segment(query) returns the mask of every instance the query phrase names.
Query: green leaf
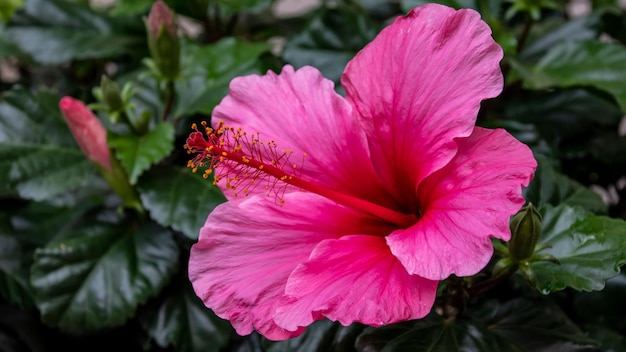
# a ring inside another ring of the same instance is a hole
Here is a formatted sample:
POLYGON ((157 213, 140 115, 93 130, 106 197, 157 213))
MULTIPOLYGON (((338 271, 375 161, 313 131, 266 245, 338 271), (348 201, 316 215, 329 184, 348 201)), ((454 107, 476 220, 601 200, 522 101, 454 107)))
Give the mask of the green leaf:
POLYGON ((24 206, 16 207, 14 206, 10 213, 10 222, 12 229, 11 234, 18 240, 21 245, 32 248, 45 246, 50 241, 68 232, 75 226, 80 223, 86 213, 99 209, 102 216, 106 213, 100 209, 95 207, 101 202, 97 200, 81 201, 80 206, 67 206, 61 207, 45 202, 30 202, 24 206))
POLYGON ((530 76, 525 77, 525 84, 532 89, 542 89, 556 87, 589 86, 611 93, 615 98, 623 111, 626 111, 626 66, 626 49, 621 45, 594 41, 592 42, 565 42, 554 46, 530 71, 530 76))
POLYGON ((68 236, 54 241, 46 246, 35 251, 34 263, 31 269, 31 284, 35 293, 35 300, 45 323, 72 332, 89 331, 118 326, 134 315, 137 307, 151 297, 155 296, 167 282, 177 265, 178 250, 170 232, 151 224, 144 224, 139 227, 96 223, 77 229, 68 236))
POLYGON ((197 239, 200 229, 204 224, 208 215, 216 206, 225 201, 225 199, 220 190, 209 181, 204 179, 201 175, 194 173, 189 169, 184 169, 168 166, 170 167, 155 167, 145 174, 138 183, 138 188, 143 205, 150 213, 152 218, 163 226, 170 226, 174 229, 181 232, 191 239, 197 239))
POLYGON ((545 245, 549 247, 537 252, 554 256, 561 264, 556 264, 549 262, 534 262, 530 264, 530 269, 535 277, 535 286, 541 292, 546 294, 569 287, 581 291, 602 290, 606 280, 619 274, 621 265, 626 264, 626 221, 602 216, 596 216, 580 208, 575 208, 565 205, 555 207, 546 206, 542 209, 543 221, 542 219, 543 234, 539 241, 539 245, 545 245))
POLYGON ((538 166, 534 178, 529 186, 525 191, 525 199, 539 208, 547 204, 556 205, 562 204, 575 207, 580 207, 598 214, 606 214, 608 208, 600 196, 590 189, 562 174, 557 171, 545 157, 537 156, 538 166))
POLYGON ((143 14, 147 13, 150 8, 154 2, 154 0, 118 0, 112 8, 110 12, 112 16, 126 15, 130 15, 143 14))
POLYGON ((623 115, 619 107, 613 102, 582 88, 559 90, 549 92, 525 93, 524 98, 507 103, 505 113, 506 118, 523 123, 531 123, 537 126, 547 139, 553 139, 563 143, 570 141, 574 143, 591 136, 590 130, 605 128, 613 131, 619 123, 623 115))
POLYGON ((115 149, 116 155, 128 173, 130 182, 133 186, 137 181, 140 175, 153 164, 158 162, 170 154, 174 147, 174 129, 171 124, 162 122, 157 125, 146 134, 142 136, 132 135, 131 134, 110 136, 108 142, 111 147, 115 149))
POLYGON ((285 45, 283 56, 286 61, 298 68, 307 65, 315 66, 328 78, 337 83, 348 61, 361 49, 374 38, 381 28, 380 25, 369 20, 366 14, 360 12, 351 7, 341 5, 331 9, 324 6, 316 11, 304 31, 292 37, 285 45))
POLYGON ((598 342, 600 350, 604 352, 619 352, 626 351, 626 337, 622 334, 617 331, 607 328, 600 326, 585 326, 585 331, 588 335, 591 338, 598 342))
POLYGON ((266 352, 316 352, 320 351, 329 352, 346 352, 354 350, 354 339, 363 331, 364 327, 359 324, 355 324, 345 327, 339 324, 324 319, 311 324, 302 335, 288 340, 272 343, 266 343, 266 352))
POLYGON ((13 15, 16 10, 23 6, 24 2, 24 0, 6 0, 0 3, 0 21, 8 21, 13 15))
POLYGON ((15 193, 23 198, 35 200, 59 200, 59 196, 65 195, 69 191, 92 184, 95 169, 79 149, 63 119, 58 108, 59 97, 53 94, 41 91, 32 95, 24 91, 17 90, 6 93, 0 103, 0 193, 15 193))
MULTIPOLYGON (((210 45, 199 45, 186 41, 182 41, 181 65, 182 71, 179 78, 175 83, 176 96, 172 111, 175 119, 195 114, 201 114, 210 115, 213 109, 228 92, 228 87, 231 80, 236 77, 245 75, 262 73, 258 58, 269 50, 268 44, 241 41, 230 37, 210 45)), ((162 98, 157 94, 159 90, 153 77, 146 75, 144 70, 126 75, 120 78, 121 84, 130 82, 136 91, 131 102, 136 106, 136 113, 139 115, 145 111, 149 111, 155 116, 161 116, 163 107, 162 98)), ((188 131, 189 125, 183 127, 188 131)))
POLYGON ((519 59, 528 62, 536 62, 555 46, 564 42, 580 42, 592 40, 598 37, 600 33, 600 16, 596 14, 577 18, 570 21, 554 20, 543 21, 535 24, 529 38, 529 42, 518 55, 519 59))
MULTIPOLYGON (((476 9, 477 7, 476 0, 441 0, 437 1, 431 1, 433 2, 441 4, 458 9, 465 8, 471 8, 476 9)), ((402 11, 407 12, 414 8, 431 2, 426 0, 400 0, 402 11)))
POLYGON ((427 352, 468 351, 490 352, 495 351, 586 351, 594 342, 585 336, 567 317, 558 307, 544 300, 517 299, 501 304, 489 302, 478 311, 470 312, 469 316, 448 320, 432 313, 428 317, 411 323, 397 324, 377 329, 369 328, 358 338, 356 345, 359 352, 371 351, 390 352, 399 351, 427 352))
POLYGON ((227 343, 232 329, 228 322, 217 317, 210 309, 206 308, 202 302, 192 291, 188 280, 172 295, 168 296, 161 306, 153 319, 149 322, 148 333, 160 347, 165 348, 172 345, 180 352, 190 352, 197 351, 216 352, 227 343))
POLYGON ((31 311, 21 310, 14 306, 0 304, 0 345, 3 352, 45 352, 50 350, 48 343, 50 341, 49 336, 42 328, 37 315, 31 311))
POLYGON ((582 292, 577 293, 573 301, 574 312, 579 319, 585 323, 600 326, 604 326, 619 331, 623 331, 626 327, 626 322, 623 317, 626 316, 626 307, 623 303, 624 297, 624 292, 626 292, 626 274, 622 273, 606 281, 605 287, 602 291, 582 292))
MULTIPOLYGON (((94 210, 95 201, 82 201, 80 206, 59 207, 45 202, 36 202, 7 204, 7 210, 4 214, 6 219, 6 225, 0 228, 0 292, 8 301, 26 308, 35 307, 32 290, 30 284, 30 268, 33 262, 33 253, 36 247, 42 247, 55 238, 59 238, 63 236, 80 222, 87 212, 94 210)), ((104 216, 105 212, 100 211, 100 216, 104 216)))
POLYGON ((87 6, 60 0, 27 0, 21 19, 15 21, 5 31, 7 37, 23 52, 29 55, 37 63, 47 65, 55 65, 75 59, 99 58, 119 55, 137 47, 143 38, 136 36, 130 36, 119 31, 125 27, 120 23, 113 21, 93 11, 87 6))
POLYGON ((214 44, 203 46, 188 43, 183 46, 182 62, 183 72, 181 73, 182 79, 176 83, 177 99, 173 110, 175 118, 196 113, 210 114, 214 108, 228 92, 228 85, 234 77, 261 73, 258 60, 261 55, 269 50, 268 44, 242 41, 232 38, 225 38, 214 44))
POLYGON ((216 2, 220 5, 225 9, 232 12, 238 12, 242 11, 251 12, 259 12, 266 9, 270 7, 275 0, 217 0, 216 2))
POLYGON ((30 308, 34 307, 34 303, 29 284, 29 265, 27 253, 17 240, 12 236, 0 233, 0 296, 4 297, 7 301, 25 308, 30 308))

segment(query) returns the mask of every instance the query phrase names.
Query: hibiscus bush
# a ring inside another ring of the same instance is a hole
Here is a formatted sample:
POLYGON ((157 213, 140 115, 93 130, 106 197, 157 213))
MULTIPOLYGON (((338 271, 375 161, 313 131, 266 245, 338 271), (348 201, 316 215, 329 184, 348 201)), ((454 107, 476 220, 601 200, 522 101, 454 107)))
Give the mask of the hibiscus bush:
POLYGON ((0 351, 251 351, 361 351, 626 351, 626 312, 621 301, 626 294, 626 177, 626 11, 619 1, 469 0, 429 4, 421 0, 348 0, 326 1, 234 0, 152 1, 13 0, 0 3, 0 351))

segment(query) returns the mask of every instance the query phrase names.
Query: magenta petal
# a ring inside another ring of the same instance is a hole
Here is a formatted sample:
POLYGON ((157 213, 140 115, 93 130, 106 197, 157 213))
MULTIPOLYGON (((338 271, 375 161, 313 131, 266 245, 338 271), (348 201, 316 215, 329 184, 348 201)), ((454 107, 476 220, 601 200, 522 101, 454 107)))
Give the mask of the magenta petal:
POLYGON ((501 129, 491 130, 476 127, 471 137, 458 139, 458 153, 445 167, 427 178, 419 187, 418 197, 424 214, 413 227, 392 233, 386 240, 391 250, 411 273, 435 280, 441 280, 454 273, 459 276, 474 275, 488 263, 493 251, 490 238, 510 239, 509 221, 511 216, 517 212, 524 203, 521 193, 522 186, 528 186, 537 164, 529 148, 501 129))
POLYGON ((406 16, 398 18, 386 28, 349 63, 342 78, 342 84, 347 92, 347 98, 361 118, 368 136, 372 159, 376 160, 377 170, 386 184, 396 184, 396 197, 405 198, 401 191, 417 183, 450 161, 456 152, 455 137, 468 137, 472 132, 481 100, 497 96, 502 91, 503 83, 499 62, 503 56, 502 50, 491 37, 491 30, 475 10, 456 10, 437 4, 426 4, 413 10, 406 16))
POLYGON ((254 328, 269 339, 278 340, 299 335, 303 329, 297 328, 286 330, 277 326, 273 319, 275 310, 280 306, 289 274, 301 263, 306 262, 317 244, 326 239, 334 239, 353 231, 377 233, 390 230, 379 228, 348 208, 341 207, 326 199, 310 193, 295 192, 286 195, 283 207, 276 206, 273 199, 256 196, 237 202, 231 201, 218 206, 209 216, 200 233, 199 241, 192 247, 189 265, 189 276, 196 293, 209 308, 213 309, 218 316, 229 319, 239 334, 249 334, 254 328))
POLYGON ((318 70, 312 67, 304 67, 294 71, 292 66, 285 66, 279 75, 269 71, 265 76, 253 75, 236 78, 230 83, 230 92, 215 109, 213 113, 213 125, 223 121, 228 125, 236 128, 240 126, 249 133, 260 132, 260 139, 264 141, 276 140, 279 152, 285 149, 294 150, 291 159, 297 166, 297 173, 307 180, 313 181, 318 185, 355 195, 366 194, 380 203, 385 201, 386 195, 374 172, 367 145, 365 134, 358 120, 352 117, 351 106, 339 95, 334 91, 334 82, 324 78, 318 70), (354 180, 354 175, 359 175, 359 183, 354 180))
POLYGON ((401 264, 391 253, 383 237, 360 235, 344 236, 338 240, 327 240, 318 245, 307 262, 299 266, 290 276, 286 289, 287 296, 291 297, 291 303, 279 307, 276 319, 278 325, 291 330, 309 324, 321 315, 345 325, 357 322, 373 326, 379 326, 405 320, 421 318, 430 313, 436 293, 437 282, 425 279, 415 275, 409 275, 401 264))

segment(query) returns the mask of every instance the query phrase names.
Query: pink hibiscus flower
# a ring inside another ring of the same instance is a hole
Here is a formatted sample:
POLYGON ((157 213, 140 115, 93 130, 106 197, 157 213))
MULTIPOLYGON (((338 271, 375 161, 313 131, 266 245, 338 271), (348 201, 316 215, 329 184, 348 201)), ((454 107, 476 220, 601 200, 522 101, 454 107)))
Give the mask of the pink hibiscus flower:
POLYGON ((213 112, 214 129, 204 128, 190 134, 186 147, 197 156, 189 164, 194 168, 206 166, 229 200, 211 212, 191 253, 188 271, 196 293, 218 316, 229 319, 239 334, 249 334, 253 329, 276 341, 296 336, 315 320, 327 318, 345 325, 355 322, 377 326, 426 316, 433 306, 438 282, 452 274, 463 276, 477 274, 493 256, 490 238, 510 239, 509 218, 524 204, 520 188, 528 184, 537 165, 530 150, 503 130, 490 130, 474 126, 481 100, 499 95, 504 82, 499 66, 503 53, 477 12, 430 4, 415 9, 386 28, 347 65, 341 81, 347 93, 345 98, 335 93, 333 84, 311 66, 296 70, 286 65, 280 74, 270 73, 233 79, 229 93, 213 112))

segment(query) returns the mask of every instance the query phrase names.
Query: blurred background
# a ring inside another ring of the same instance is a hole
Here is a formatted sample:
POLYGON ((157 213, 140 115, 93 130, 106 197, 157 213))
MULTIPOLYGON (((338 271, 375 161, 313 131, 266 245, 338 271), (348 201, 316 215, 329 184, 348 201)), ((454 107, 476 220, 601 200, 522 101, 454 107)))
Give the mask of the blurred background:
MULTIPOLYGON (((346 63, 396 17, 426 2, 421 0, 193 0, 164 2, 173 12, 149 17, 153 0, 0 0, 0 351, 109 351, 121 348, 132 351, 509 351, 625 351, 626 279, 619 271, 626 260, 623 240, 626 209, 626 4, 625 0, 441 0, 447 6, 479 10, 506 54, 501 65, 506 84, 502 95, 483 103, 477 125, 504 128, 531 147, 540 164, 532 184, 525 192, 526 199, 542 209, 544 218, 561 220, 544 224, 544 234, 564 234, 568 225, 581 223, 576 233, 611 234, 611 238, 590 257, 575 251, 561 267, 593 279, 551 273, 537 266, 529 287, 520 274, 479 298, 465 300, 452 320, 426 320, 430 325, 400 324, 379 331, 356 324, 347 328, 324 320, 314 324, 301 338, 275 344, 255 334, 243 337, 236 335, 228 323, 207 310, 192 291, 187 276, 188 252, 208 214, 225 199, 216 187, 186 167, 189 156, 183 147, 192 123, 210 119, 211 111, 227 93, 229 81, 238 76, 280 71, 282 65, 314 66, 335 83, 338 94, 345 94, 339 81, 346 63), (111 153, 111 166, 94 161, 77 141, 58 105, 64 95, 85 103, 108 134, 104 150, 111 153)), ((462 293, 468 284, 453 277, 445 287, 461 287, 462 293)), ((439 308, 453 303, 440 301, 439 308)))

